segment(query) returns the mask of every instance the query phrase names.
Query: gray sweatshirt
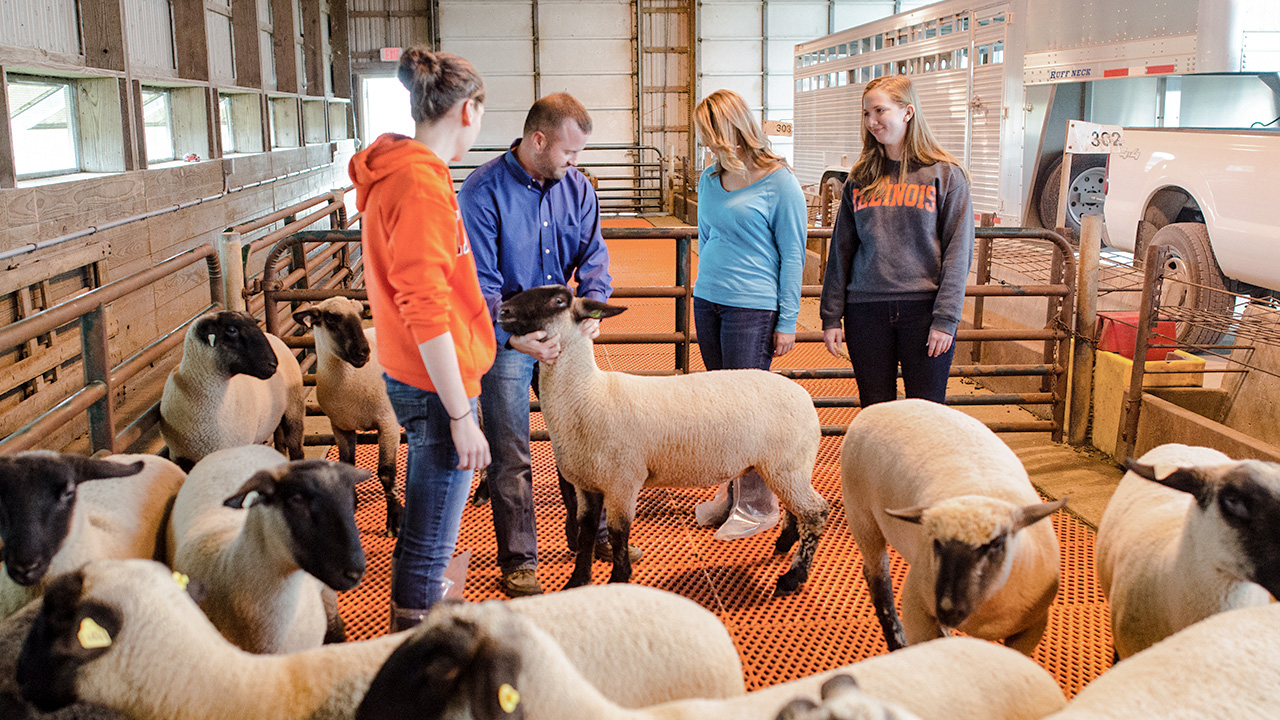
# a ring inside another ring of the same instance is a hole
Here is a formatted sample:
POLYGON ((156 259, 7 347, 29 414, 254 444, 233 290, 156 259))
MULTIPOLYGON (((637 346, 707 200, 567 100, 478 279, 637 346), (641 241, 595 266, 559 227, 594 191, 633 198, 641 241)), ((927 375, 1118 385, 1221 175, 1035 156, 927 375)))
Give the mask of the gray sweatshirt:
MULTIPOLYGON (((894 183, 884 198, 868 202, 852 179, 845 184, 831 242, 819 310, 824 329, 840 328, 847 304, 880 301, 934 299, 932 328, 954 335, 960 319, 974 244, 974 222, 967 178, 958 166, 941 162, 908 171, 905 183, 894 183)), ((889 173, 896 178, 898 170, 894 163, 889 173)))

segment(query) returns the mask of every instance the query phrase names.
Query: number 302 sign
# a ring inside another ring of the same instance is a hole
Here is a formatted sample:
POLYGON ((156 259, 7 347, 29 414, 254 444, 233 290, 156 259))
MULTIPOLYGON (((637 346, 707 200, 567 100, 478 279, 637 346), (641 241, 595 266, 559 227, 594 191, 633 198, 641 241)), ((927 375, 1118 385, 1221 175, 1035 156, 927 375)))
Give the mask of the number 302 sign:
POLYGON ((1073 120, 1069 122, 1066 140, 1066 151, 1079 154, 1093 153, 1098 154, 1107 154, 1124 151, 1124 143, 1123 128, 1115 125, 1107 125, 1073 120))

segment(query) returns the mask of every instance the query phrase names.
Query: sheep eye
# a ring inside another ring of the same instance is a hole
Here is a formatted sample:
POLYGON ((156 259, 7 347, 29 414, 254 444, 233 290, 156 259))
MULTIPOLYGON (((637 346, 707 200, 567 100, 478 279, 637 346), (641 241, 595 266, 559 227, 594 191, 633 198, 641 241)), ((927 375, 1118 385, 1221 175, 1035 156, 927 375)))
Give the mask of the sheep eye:
POLYGON ((1241 496, 1234 493, 1224 493, 1221 497, 1220 501, 1223 513, 1239 519, 1247 519, 1250 514, 1248 505, 1241 496))
POLYGON ((233 337, 238 335, 239 331, 238 327, 231 326, 226 329, 226 334, 233 337))
POLYGON ((63 488, 59 496, 59 501, 64 502, 69 501, 75 497, 76 493, 76 486, 73 484, 69 484, 63 488))
POLYGON ((292 507, 303 510, 309 510, 309 503, 307 498, 299 494, 293 494, 286 497, 286 502, 292 507))
POLYGON ((1005 541, 1005 536, 998 536, 984 546, 984 552, 998 551, 1003 548, 1005 541))

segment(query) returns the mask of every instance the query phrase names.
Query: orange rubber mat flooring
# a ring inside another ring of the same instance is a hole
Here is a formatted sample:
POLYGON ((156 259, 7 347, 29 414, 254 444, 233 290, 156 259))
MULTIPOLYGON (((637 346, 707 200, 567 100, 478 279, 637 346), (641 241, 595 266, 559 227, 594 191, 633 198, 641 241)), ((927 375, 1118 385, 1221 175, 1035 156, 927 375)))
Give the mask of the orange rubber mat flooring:
MULTIPOLYGON (((793 597, 772 598, 775 580, 789 567, 790 555, 773 555, 777 529, 725 543, 712 539, 713 529, 695 525, 693 506, 711 497, 713 489, 645 489, 640 495, 630 542, 644 548, 644 557, 633 566, 633 582, 676 592, 715 612, 728 628, 741 655, 749 691, 851 663, 887 651, 861 571, 860 557, 844 521, 838 458, 841 437, 823 437, 813 478, 814 487, 830 502, 832 512, 806 582, 793 597)), ((1112 664, 1108 608, 1094 575, 1094 532, 1071 515, 1058 511, 1052 518, 1061 545, 1062 584, 1051 610, 1048 629, 1033 657, 1058 679, 1069 698, 1112 664)), ((350 640, 383 635, 387 630, 390 559, 394 541, 382 536, 385 520, 380 487, 375 478, 360 484, 357 517, 368 557, 368 571, 361 585, 339 597, 350 640)), ((539 580, 546 591, 561 589, 572 571, 573 557, 564 540, 565 512, 558 492, 550 442, 532 443, 534 495, 539 536, 539 580)), ((490 508, 466 507, 457 548, 472 551, 464 595, 471 602, 502 597, 490 508)), ((610 241, 616 286, 671 284, 674 253, 670 241, 610 241)), ((602 370, 672 368, 674 352, 668 345, 599 345, 595 350, 602 370)), ((674 324, 671 300, 627 300, 631 310, 605 323, 604 332, 670 330, 674 324)), ((829 367, 833 362, 819 344, 802 344, 773 367, 829 367)), ((855 395, 851 380, 800 381, 813 395, 855 395)), ((853 415, 850 409, 819 409, 823 424, 847 424, 853 415)), ((373 472, 376 466, 376 446, 359 446, 356 464, 373 472)), ((895 590, 900 592, 907 565, 893 555, 895 590)), ((595 560, 593 582, 606 581, 609 563, 595 560)), ((402 494, 405 452, 402 446, 399 461, 402 494)), ((546 427, 535 413, 531 424, 538 429, 546 427)))

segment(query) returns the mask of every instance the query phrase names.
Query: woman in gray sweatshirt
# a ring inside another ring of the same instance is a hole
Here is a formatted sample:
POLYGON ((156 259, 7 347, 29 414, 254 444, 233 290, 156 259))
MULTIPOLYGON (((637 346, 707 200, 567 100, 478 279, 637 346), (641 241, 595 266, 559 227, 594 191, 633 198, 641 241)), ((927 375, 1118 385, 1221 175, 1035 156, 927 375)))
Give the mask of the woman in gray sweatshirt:
POLYGON ((909 79, 901 75, 873 79, 863 91, 862 152, 845 185, 829 251, 820 309, 826 347, 834 355, 846 340, 863 407, 896 398, 899 363, 907 396, 944 402, 974 243, 974 227, 967 175, 956 159, 940 147, 918 110, 921 103, 909 79))

